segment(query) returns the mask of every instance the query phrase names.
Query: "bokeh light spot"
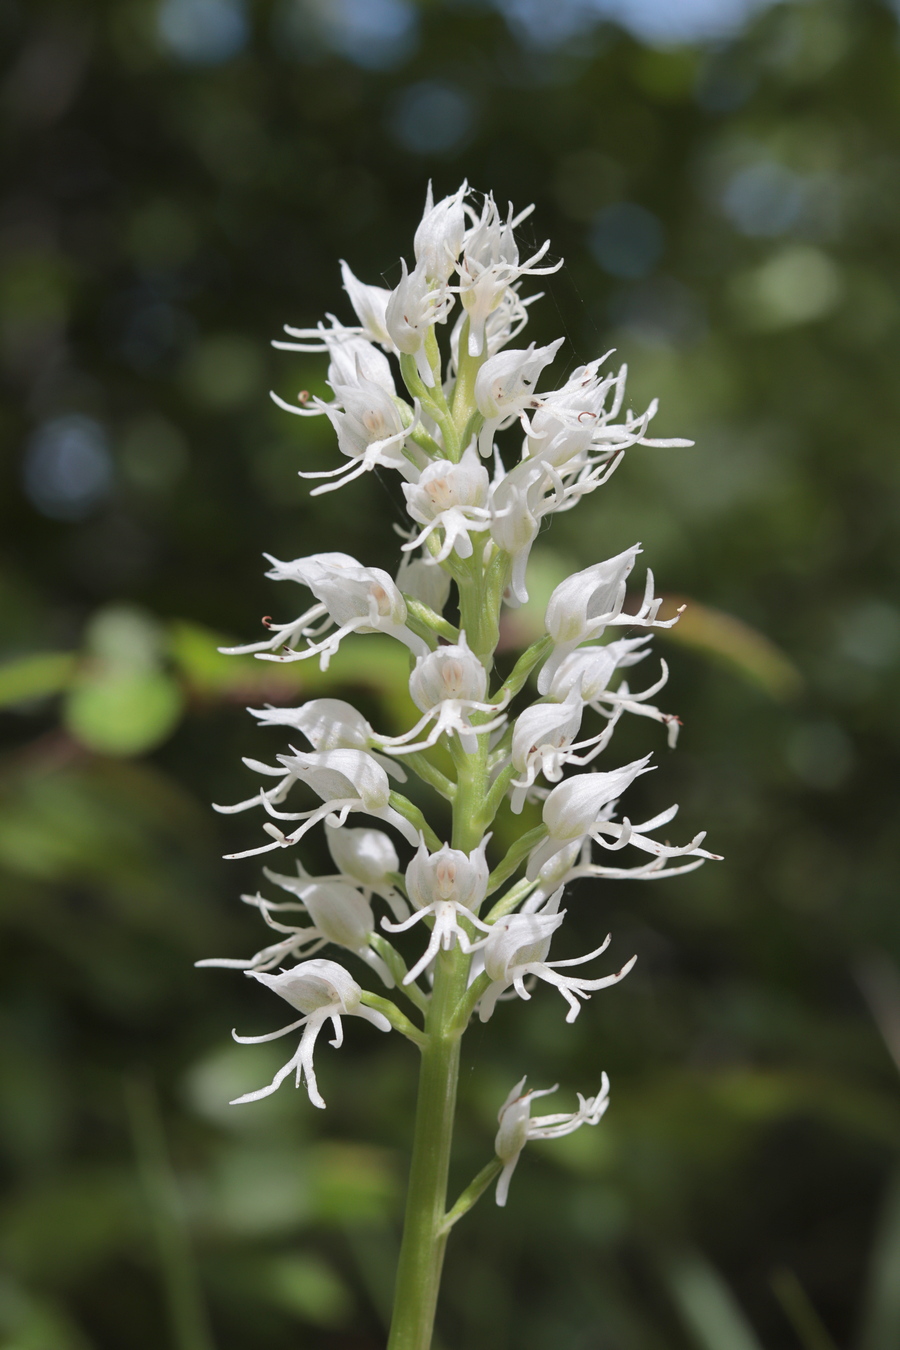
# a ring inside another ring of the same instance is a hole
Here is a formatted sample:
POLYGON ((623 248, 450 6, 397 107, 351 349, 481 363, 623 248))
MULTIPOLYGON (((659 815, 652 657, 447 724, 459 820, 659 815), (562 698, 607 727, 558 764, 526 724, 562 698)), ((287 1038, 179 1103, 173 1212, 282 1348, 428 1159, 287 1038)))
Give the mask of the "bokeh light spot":
POLYGON ((405 148, 420 155, 448 153, 461 145, 471 132, 474 122, 474 110, 470 96, 458 86, 440 81, 429 81, 414 84, 401 91, 392 109, 388 123, 391 134, 405 148))
POLYGON ((786 232, 798 221, 804 205, 806 193, 803 178, 773 160, 754 164, 738 171, 727 181, 722 194, 722 207, 727 218, 745 234, 752 236, 771 236, 786 232))
POLYGON ((589 234, 588 244, 593 255, 602 268, 611 275, 626 279, 637 279, 648 274, 659 260, 664 246, 664 230, 658 218, 643 207, 631 202, 617 202, 601 210, 595 218, 589 234))
POLYGON ((762 329, 786 328, 822 318, 835 308, 843 295, 843 283, 840 272, 829 256, 821 250, 810 246, 797 244, 780 250, 758 268, 735 278, 731 288, 732 299, 747 326, 762 329))
POLYGON ((182 61, 199 64, 217 64, 228 60, 242 50, 248 40, 249 30, 244 5, 238 0, 165 0, 158 13, 158 32, 165 45, 182 61))
POLYGON ((79 413, 50 420, 37 430, 28 444, 23 467, 23 485, 27 497, 40 513, 53 519, 71 521, 83 519, 108 496, 113 480, 112 464, 105 429, 95 420, 79 413))

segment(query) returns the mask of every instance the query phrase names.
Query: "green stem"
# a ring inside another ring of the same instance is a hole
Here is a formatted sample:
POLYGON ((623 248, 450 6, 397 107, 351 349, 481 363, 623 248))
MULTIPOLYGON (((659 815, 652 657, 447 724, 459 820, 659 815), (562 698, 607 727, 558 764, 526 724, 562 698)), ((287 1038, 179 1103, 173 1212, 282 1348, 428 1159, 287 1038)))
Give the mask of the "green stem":
POLYGON ((428 823, 421 810, 401 794, 391 791, 389 798, 389 805, 410 822, 415 828, 421 832, 430 850, 437 851, 442 847, 442 842, 428 823))
POLYGON ((484 817, 485 829, 492 822, 505 796, 516 770, 511 763, 498 774, 485 799, 484 808, 484 817))
POLYGON ((547 826, 542 823, 522 835, 510 848, 506 856, 490 875, 487 894, 491 894, 516 871, 531 850, 547 836, 547 826))
POLYGON ((520 692, 534 668, 553 647, 553 639, 545 635, 536 641, 520 656, 507 679, 493 697, 492 702, 501 702, 505 696, 509 700, 520 692))
POLYGON ((429 1040, 422 1053, 415 1128, 402 1244, 400 1253, 388 1350, 430 1350, 446 1239, 444 1228, 447 1186, 459 1067, 460 1034, 446 1031, 449 1015, 465 986, 468 959, 458 947, 438 954, 432 1003, 425 1023, 429 1040))
MULTIPOLYGON (((425 1022, 427 1044, 423 1047, 409 1183, 388 1350, 430 1350, 447 1232, 445 1208, 458 1079, 461 1032, 456 1013, 466 990, 470 958, 458 946, 439 952, 435 964, 434 987, 425 1022)), ((470 853, 482 840, 481 811, 487 779, 487 747, 481 737, 477 751, 460 759, 456 799, 454 803, 452 847, 470 853)))
POLYGON ((396 1006, 392 1001, 374 993, 364 991, 361 997, 361 1003, 383 1014, 388 1020, 393 1028, 398 1031, 422 1050, 428 1046, 428 1037, 416 1027, 396 1006))
POLYGON ((396 983, 398 990, 405 994, 420 1011, 427 1013, 429 998, 419 987, 415 981, 406 984, 402 983, 408 972, 407 966, 399 952, 380 934, 373 933, 370 937, 369 945, 380 956, 387 966, 396 983))
POLYGON ((416 775, 431 786, 442 796, 447 800, 452 802, 456 794, 456 784, 428 760, 425 751, 415 751, 398 757, 401 763, 411 768, 416 775))
POLYGON ((513 911, 535 887, 538 882, 523 878, 506 892, 494 906, 486 917, 485 921, 492 924, 513 911))
POLYGON ((403 597, 407 607, 408 614, 414 617, 422 625, 432 632, 444 637, 453 644, 459 641, 459 630, 424 603, 404 593, 403 597))
POLYGON ((496 1157, 485 1166, 462 1193, 446 1216, 443 1229, 447 1233, 474 1205, 488 1187, 499 1174, 504 1164, 496 1157))

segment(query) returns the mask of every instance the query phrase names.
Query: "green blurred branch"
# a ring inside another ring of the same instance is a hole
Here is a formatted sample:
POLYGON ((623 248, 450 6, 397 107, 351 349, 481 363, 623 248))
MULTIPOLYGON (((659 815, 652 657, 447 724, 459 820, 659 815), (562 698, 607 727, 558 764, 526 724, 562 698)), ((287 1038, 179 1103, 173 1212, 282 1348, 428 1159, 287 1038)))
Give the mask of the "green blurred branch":
POLYGON ((173 1346, 178 1350, 215 1350, 178 1186, 169 1160, 157 1098, 149 1078, 135 1075, 126 1081, 126 1099, 139 1174, 153 1229, 159 1266, 171 1327, 173 1346))

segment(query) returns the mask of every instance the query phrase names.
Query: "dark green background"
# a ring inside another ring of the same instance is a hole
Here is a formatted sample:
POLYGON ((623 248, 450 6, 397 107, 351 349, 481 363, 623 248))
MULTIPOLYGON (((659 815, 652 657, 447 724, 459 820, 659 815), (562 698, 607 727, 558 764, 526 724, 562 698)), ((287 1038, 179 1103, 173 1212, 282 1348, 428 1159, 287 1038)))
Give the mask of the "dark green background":
MULTIPOLYGON (((165 1256, 183 1270, 186 1230, 220 1350, 382 1346, 414 1090, 411 1048, 351 1020, 343 1050, 318 1052, 326 1114, 288 1087, 262 1105, 230 1110, 227 1098, 264 1082, 274 1058, 229 1043, 229 1029, 268 1030, 279 1010, 238 974, 192 970, 200 955, 249 953, 265 939, 236 897, 258 885, 256 863, 224 864, 219 855, 256 839, 257 824, 209 812, 253 788, 239 756, 275 754, 277 732, 256 731, 241 706, 308 689, 306 668, 276 688, 257 662, 229 666, 212 655, 217 635, 253 640, 261 613, 290 617, 303 600, 263 581, 262 550, 287 558, 334 547, 392 569, 398 560, 399 487, 374 475, 312 505, 295 470, 335 464, 329 428, 277 412, 265 391, 323 390, 324 362, 270 351, 281 325, 351 314, 339 287, 339 256, 367 281, 395 284, 431 175, 440 194, 462 180, 536 210, 522 234, 567 259, 532 312, 531 338, 567 336, 566 369, 615 345, 631 365, 635 407, 660 394, 659 434, 692 436, 695 450, 633 450, 610 484, 542 536, 536 558, 545 583, 640 540, 665 592, 694 600, 694 641, 666 645, 674 674, 662 702, 686 723, 674 756, 649 722, 616 732, 615 763, 654 748, 661 766, 628 796, 634 816, 680 801, 678 841, 703 828, 727 861, 668 884, 587 886, 570 905, 565 956, 614 934, 613 956, 640 955, 634 974, 587 1005, 572 1028, 551 989, 499 1012, 465 1041, 455 1187, 489 1157, 498 1104, 525 1071, 534 1087, 560 1081, 559 1110, 610 1072, 613 1104, 601 1127, 525 1153, 503 1213, 487 1199, 452 1238, 440 1344, 470 1350, 718 1350, 847 1348, 893 1350, 900 1344, 900 1212, 890 1190, 900 1138, 900 976, 895 864, 900 620, 896 594, 900 313, 900 51, 896 13, 873 0, 774 5, 730 37, 657 49, 585 12, 546 5, 524 26, 484 2, 377 8, 384 31, 361 36, 349 4, 252 5, 248 31, 214 52, 174 48, 150 0, 1 1, 4 176, 0 203, 3 485, 2 565, 4 737, 0 831, 3 943, 0 1344, 8 1350, 200 1350, 202 1339, 174 1339, 163 1298, 165 1256), (604 244, 608 207, 625 200, 653 213, 659 257, 622 265, 604 244), (81 445, 95 489, 55 487, 48 464, 64 433, 81 445), (154 1093, 185 1217, 160 1248, 152 1227, 169 1213, 154 1093)), ((378 726, 398 723, 361 648, 339 676, 378 726)))

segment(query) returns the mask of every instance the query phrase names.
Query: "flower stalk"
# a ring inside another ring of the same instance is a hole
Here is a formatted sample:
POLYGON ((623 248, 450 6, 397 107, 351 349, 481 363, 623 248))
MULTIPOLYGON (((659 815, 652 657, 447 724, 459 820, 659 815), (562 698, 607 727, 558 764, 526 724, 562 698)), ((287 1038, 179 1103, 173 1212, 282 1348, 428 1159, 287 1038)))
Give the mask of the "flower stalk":
POLYGON ((506 1205, 510 1180, 528 1139, 552 1139, 600 1121, 609 1103, 608 1079, 574 1111, 531 1118, 531 1102, 555 1090, 514 1087, 500 1108, 493 1156, 448 1211, 447 1197, 462 1038, 474 1014, 488 1022, 502 1000, 527 1001, 546 983, 556 987, 574 1021, 585 999, 626 976, 635 960, 591 979, 571 970, 602 955, 611 938, 583 957, 551 961, 550 947, 566 916, 562 900, 571 883, 587 878, 650 879, 683 873, 716 856, 701 848, 702 834, 681 846, 658 842, 650 833, 673 819, 674 806, 639 825, 619 816, 618 797, 649 768, 648 757, 606 772, 592 767, 627 712, 664 723, 673 745, 679 721, 646 701, 663 687, 668 672, 636 694, 616 674, 646 657, 651 630, 675 622, 659 620, 651 572, 637 612, 625 611, 626 584, 641 546, 576 572, 557 587, 547 604, 545 630, 499 682, 493 670, 504 610, 527 600, 527 563, 542 520, 605 484, 630 447, 687 445, 646 435, 656 404, 639 416, 622 412, 625 372, 603 373, 604 358, 575 370, 560 388, 541 394, 536 387, 562 345, 510 347, 529 317, 523 279, 554 271, 546 244, 521 262, 514 230, 526 214, 501 216, 490 194, 480 203, 466 186, 436 204, 430 190, 414 242, 415 262, 392 291, 365 285, 342 263, 345 288, 358 322, 295 330, 281 348, 327 353, 334 401, 275 402, 299 416, 325 415, 336 429, 343 466, 304 474, 328 480, 314 492, 328 491, 378 467, 398 472, 411 521, 396 577, 337 551, 273 564, 270 577, 303 585, 316 602, 296 619, 268 626, 268 637, 238 649, 275 662, 318 658, 323 670, 345 637, 379 631, 406 645, 410 656, 409 693, 422 717, 400 735, 382 735, 344 701, 320 698, 297 709, 256 709, 262 725, 290 727, 313 747, 276 755, 277 764, 244 761, 266 780, 253 796, 222 811, 261 810, 265 842, 232 857, 292 848, 322 823, 337 873, 314 878, 297 861, 297 876, 265 870, 290 901, 244 896, 278 937, 251 958, 222 957, 198 963, 243 969, 301 1015, 277 1031, 236 1040, 250 1044, 300 1032, 299 1047, 270 1084, 236 1099, 239 1105, 268 1095, 290 1076, 324 1107, 312 1059, 318 1036, 328 1024, 339 1047, 347 1017, 402 1035, 420 1051, 419 1085, 389 1350, 430 1350, 447 1234, 496 1179, 496 1203, 506 1205), (315 954, 328 945, 358 962, 366 980, 377 974, 392 996, 365 989, 339 962, 315 954), (651 856, 634 866, 608 866, 602 855, 631 847, 651 856), (450 839, 435 824, 446 817, 418 804, 428 792, 451 808, 450 839), (295 784, 310 788, 322 803, 310 810, 292 810, 295 784), (541 810, 541 822, 515 833, 515 822, 526 803, 541 810), (488 863, 493 828, 505 838, 505 852, 488 863), (443 346, 438 335, 458 303, 461 313, 443 346), (458 625, 443 615, 455 585, 458 625), (607 640, 621 626, 638 630, 638 636, 607 640), (403 867, 393 837, 414 853, 403 867))

